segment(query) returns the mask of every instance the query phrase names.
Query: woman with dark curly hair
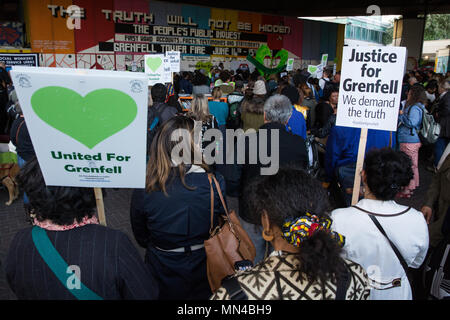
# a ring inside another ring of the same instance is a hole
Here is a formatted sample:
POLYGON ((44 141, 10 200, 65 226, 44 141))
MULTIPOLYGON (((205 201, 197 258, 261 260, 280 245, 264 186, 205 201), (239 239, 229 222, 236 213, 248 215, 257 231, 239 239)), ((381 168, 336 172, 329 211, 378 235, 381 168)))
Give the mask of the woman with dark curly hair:
POLYGON ((263 229, 262 234, 263 238, 271 243, 274 249, 270 256, 251 269, 240 272, 224 281, 222 286, 211 298, 216 300, 239 299, 264 300, 316 300, 327 299, 354 300, 367 299, 370 292, 367 275, 360 265, 341 258, 341 247, 345 240, 341 235, 329 230, 332 221, 325 212, 328 208, 328 196, 319 181, 315 180, 303 171, 291 168, 281 168, 276 175, 262 176, 251 182, 244 191, 244 200, 247 204, 254 224, 262 225, 263 229))
POLYGON ((18 299, 35 300, 63 300, 76 299, 80 300, 153 299, 158 298, 158 289, 156 281, 145 265, 135 247, 124 233, 99 225, 94 213, 96 204, 93 188, 46 186, 37 159, 33 157, 22 169, 17 179, 21 188, 27 193, 33 213, 34 226, 18 232, 11 243, 5 269, 8 283, 18 299))
POLYGON ((371 150, 366 156, 362 175, 364 198, 352 207, 334 210, 332 214, 333 222, 332 229, 346 237, 346 242, 344 248, 344 256, 362 265, 368 272, 371 284, 371 300, 412 300, 412 292, 405 268, 419 268, 423 262, 427 253, 429 240, 427 225, 422 213, 410 207, 406 207, 398 204, 394 201, 395 195, 408 185, 413 175, 411 160, 405 153, 387 148, 371 150), (386 238, 388 238, 397 249, 394 249, 386 238), (398 250, 399 256, 393 251, 398 250))
POLYGON ((424 87, 419 84, 415 84, 408 90, 405 108, 399 111, 398 127, 397 134, 400 150, 407 154, 412 159, 412 167, 414 175, 408 186, 403 189, 399 196, 409 198, 412 196, 414 190, 419 187, 419 180, 418 159, 419 151, 421 144, 418 132, 420 129, 422 124, 423 112, 426 112, 425 108, 425 104, 427 100, 424 87))

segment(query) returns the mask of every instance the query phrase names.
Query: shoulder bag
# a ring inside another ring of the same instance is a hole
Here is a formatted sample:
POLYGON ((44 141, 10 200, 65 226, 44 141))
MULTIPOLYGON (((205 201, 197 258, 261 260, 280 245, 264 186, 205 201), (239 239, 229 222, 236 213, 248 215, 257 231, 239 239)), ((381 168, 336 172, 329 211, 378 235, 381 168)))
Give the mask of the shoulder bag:
POLYGON ((229 212, 226 205, 218 182, 213 174, 208 174, 211 193, 211 220, 210 235, 209 239, 204 241, 207 261, 207 276, 212 292, 214 292, 221 287, 222 280, 226 277, 235 273, 235 263, 244 260, 248 260, 253 261, 256 255, 255 247, 247 233, 242 227, 236 214, 233 210, 229 212), (220 222, 218 226, 214 228, 214 198, 213 181, 215 185, 226 215, 219 217, 220 222))

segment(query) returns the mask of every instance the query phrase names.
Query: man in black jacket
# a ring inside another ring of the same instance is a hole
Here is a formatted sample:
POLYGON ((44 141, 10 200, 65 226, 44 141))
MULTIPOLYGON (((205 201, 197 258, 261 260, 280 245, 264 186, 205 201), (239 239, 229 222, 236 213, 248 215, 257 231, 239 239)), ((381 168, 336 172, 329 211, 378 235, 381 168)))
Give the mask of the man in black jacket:
POLYGON ((264 258, 265 248, 265 242, 262 237, 262 228, 255 225, 241 197, 243 189, 255 178, 261 175, 272 175, 277 173, 279 167, 286 166, 301 168, 306 168, 308 161, 308 156, 304 139, 287 131, 285 126, 292 114, 292 106, 290 100, 285 96, 276 94, 268 99, 265 103, 264 108, 264 123, 257 132, 238 137, 234 154, 235 160, 231 166, 227 158, 227 169, 225 173, 227 186, 227 194, 232 197, 239 197, 239 214, 243 227, 248 233, 256 247, 257 254, 254 262, 257 263, 264 258), (245 158, 238 152, 243 149, 245 150, 245 158), (245 159, 244 164, 240 164, 239 158, 245 159), (245 143, 245 148, 239 147, 240 143, 245 143))

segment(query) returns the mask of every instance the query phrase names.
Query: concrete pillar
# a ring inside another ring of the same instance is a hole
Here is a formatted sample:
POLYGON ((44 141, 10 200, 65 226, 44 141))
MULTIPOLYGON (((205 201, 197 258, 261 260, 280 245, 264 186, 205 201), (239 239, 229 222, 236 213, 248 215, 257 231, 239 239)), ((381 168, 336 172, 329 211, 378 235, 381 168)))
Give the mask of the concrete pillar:
POLYGON ((423 44, 425 22, 425 18, 403 18, 395 20, 394 24, 393 37, 393 45, 407 47, 408 59, 407 69, 412 69, 414 64, 412 60, 414 60, 417 65, 421 57, 423 44))

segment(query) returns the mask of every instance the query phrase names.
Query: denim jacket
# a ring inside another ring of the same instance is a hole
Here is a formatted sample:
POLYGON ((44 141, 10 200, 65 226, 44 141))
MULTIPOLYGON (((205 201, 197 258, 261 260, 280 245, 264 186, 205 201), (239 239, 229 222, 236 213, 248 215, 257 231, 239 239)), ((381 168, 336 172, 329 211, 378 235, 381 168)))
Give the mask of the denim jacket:
POLYGON ((397 131, 398 143, 419 143, 420 139, 417 132, 421 129, 424 106, 422 103, 417 103, 409 107, 407 107, 403 110, 403 114, 399 115, 399 126, 397 131))

